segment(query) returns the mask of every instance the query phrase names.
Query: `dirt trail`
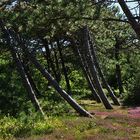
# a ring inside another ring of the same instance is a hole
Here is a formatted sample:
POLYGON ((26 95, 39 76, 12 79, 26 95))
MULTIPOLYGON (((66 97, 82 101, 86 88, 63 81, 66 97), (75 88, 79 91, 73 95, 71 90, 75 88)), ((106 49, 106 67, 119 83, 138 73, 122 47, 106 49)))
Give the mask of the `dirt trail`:
POLYGON ((91 113, 94 112, 96 116, 105 117, 116 117, 114 118, 119 117, 126 117, 132 119, 140 119, 140 107, 132 107, 134 108, 130 107, 132 108, 128 108, 126 112, 126 107, 123 113, 123 108, 122 110, 118 110, 108 111, 109 112, 105 111, 91 111, 91 113))

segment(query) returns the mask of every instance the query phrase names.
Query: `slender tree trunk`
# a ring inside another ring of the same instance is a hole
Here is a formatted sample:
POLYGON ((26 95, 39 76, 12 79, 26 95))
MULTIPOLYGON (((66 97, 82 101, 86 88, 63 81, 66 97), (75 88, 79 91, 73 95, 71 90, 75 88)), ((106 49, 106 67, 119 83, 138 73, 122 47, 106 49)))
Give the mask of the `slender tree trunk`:
MULTIPOLYGON (((20 46, 21 44, 22 49, 25 49, 26 51, 26 53, 29 59, 42 74, 52 85, 65 100, 77 111, 80 115, 88 117, 92 117, 92 115, 84 109, 70 96, 63 90, 62 89, 57 82, 48 72, 45 68, 44 69, 32 54, 28 52, 28 48, 23 44, 24 43, 20 41, 20 39, 17 40, 17 41, 20 46)), ((25 76, 27 75, 24 75, 24 72, 21 68, 21 72, 23 73, 21 73, 23 77, 23 81, 24 79, 26 84, 27 84, 26 82, 26 78, 25 76)), ((28 85, 26 86, 29 88, 26 88, 30 91, 33 91, 31 87, 30 89, 28 85)), ((0 19, 0 26, 3 25, 1 21, 0 19)), ((6 30, 4 30, 6 28, 2 28, 4 31, 4 34, 6 30)), ((22 63, 19 63, 21 61, 17 61, 20 65, 22 63)), ((15 51, 12 52, 15 56, 14 52, 15 51)), ((3 27, 5 26, 1 26, 3 27)), ((9 37, 9 35, 7 36, 9 37)), ((7 38, 9 39, 11 38, 7 38)), ((16 60, 18 60, 17 58, 16 60)), ((33 95, 35 95, 34 93, 33 95)))
MULTIPOLYGON (((55 67, 55 66, 52 59, 50 50, 49 45, 47 40, 43 39, 42 40, 42 41, 44 45, 46 53, 46 58, 50 67, 51 67, 53 73, 55 78, 57 81, 58 83, 59 81, 59 79, 57 79, 57 73, 55 67)), ((50 46, 53 47, 51 42, 50 46)))
POLYGON ((57 78, 56 78, 58 83, 59 83, 61 79, 61 75, 60 71, 59 62, 57 54, 56 48, 53 47, 54 57, 57 71, 57 78))
POLYGON ((102 85, 100 83, 97 73, 94 63, 92 56, 91 50, 90 49, 90 45, 88 39, 88 30, 87 26, 86 26, 82 28, 80 33, 81 39, 81 43, 80 43, 82 48, 82 52, 85 53, 86 58, 88 66, 89 66, 90 70, 91 73, 94 80, 95 85, 99 95, 106 109, 113 109, 113 108, 109 102, 104 92, 103 93, 102 85))
POLYGON ((88 85, 90 89, 93 94, 95 100, 99 103, 101 103, 101 100, 95 89, 93 82, 91 77, 87 66, 86 61, 84 61, 84 59, 81 54, 78 48, 79 47, 75 47, 77 48, 77 53, 80 59, 81 65, 83 66, 81 66, 83 70, 85 76, 88 83, 88 85))
POLYGON ((121 74, 121 69, 119 64, 116 64, 116 74, 117 82, 119 90, 120 95, 122 95, 123 91, 122 81, 121 74))
POLYGON ((29 59, 42 74, 51 84, 66 101, 76 110, 79 114, 83 116, 92 117, 92 115, 84 109, 70 96, 63 90, 62 89, 54 78, 49 74, 47 70, 40 65, 40 64, 32 54, 28 53, 28 55, 29 59))
POLYGON ((59 40, 57 40, 57 44, 60 57, 62 66, 62 68, 65 78, 67 89, 68 94, 71 95, 72 95, 71 90, 71 88, 68 76, 67 71, 63 57, 62 50, 60 45, 59 40))
POLYGON ((120 5, 123 11, 128 19, 129 22, 133 29, 137 35, 140 40, 140 26, 138 22, 136 20, 132 14, 125 1, 123 0, 118 0, 118 2, 120 5))
POLYGON ((10 33, 6 28, 3 23, 1 19, 0 21, 0 26, 4 35, 6 40, 7 40, 7 45, 8 43, 9 49, 10 51, 14 61, 15 61, 17 68, 18 71, 20 75, 23 82, 23 84, 25 87, 25 88, 27 91, 31 101, 34 106, 36 110, 37 111, 39 111, 44 117, 44 113, 39 103, 37 98, 36 97, 34 92, 30 84, 29 79, 28 79, 23 67, 23 66, 21 62, 18 54, 16 49, 11 45, 11 40, 10 36, 12 37, 10 33))
MULTIPOLYGON (((102 81, 105 86, 105 87, 107 90, 111 98, 115 105, 120 105, 120 104, 117 98, 114 94, 111 88, 107 82, 103 73, 100 67, 97 57, 95 49, 95 45, 93 45, 93 42, 91 40, 90 33, 89 35, 90 47, 92 55, 94 62, 95 65, 99 75, 101 77, 102 81)), ((89 34, 89 31, 88 32, 89 34)))
POLYGON ((37 99, 32 87, 28 78, 28 77, 25 72, 24 67, 23 67, 18 55, 15 51, 17 51, 15 49, 11 47, 11 50, 10 48, 12 56, 14 61, 15 61, 17 68, 18 71, 20 75, 24 85, 27 91, 31 101, 34 106, 36 110, 37 111, 39 111, 44 117, 44 113, 38 101, 38 99, 37 99))
POLYGON ((115 58, 117 62, 116 67, 116 77, 119 90, 120 95, 122 95, 123 89, 122 81, 121 74, 121 70, 119 62, 119 56, 120 46, 119 41, 116 37, 115 51, 115 58))
POLYGON ((42 97, 43 96, 39 91, 31 75, 30 69, 27 63, 28 63, 28 60, 25 60, 26 58, 24 59, 24 63, 23 61, 22 64, 24 68, 26 74, 28 78, 32 88, 33 88, 34 91, 36 96, 38 97, 42 97))

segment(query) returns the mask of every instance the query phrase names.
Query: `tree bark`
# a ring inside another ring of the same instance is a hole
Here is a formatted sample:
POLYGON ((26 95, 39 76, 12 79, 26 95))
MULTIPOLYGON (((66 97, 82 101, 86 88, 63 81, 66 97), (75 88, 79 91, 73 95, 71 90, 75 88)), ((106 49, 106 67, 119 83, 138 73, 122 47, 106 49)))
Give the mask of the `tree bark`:
POLYGON ((30 53, 28 51, 28 57, 29 59, 41 73, 51 84, 62 97, 76 110, 80 115, 88 117, 92 117, 92 115, 80 106, 74 99, 63 90, 62 89, 54 78, 50 75, 46 69, 42 67, 35 57, 30 53))
POLYGON ((128 19, 129 22, 133 29, 137 35, 137 36, 140 40, 140 26, 132 14, 127 5, 125 1, 123 0, 118 0, 118 2, 120 5, 123 11, 128 19))
POLYGON ((62 66, 62 68, 64 75, 66 83, 67 89, 68 94, 71 95, 72 95, 71 90, 71 88, 69 80, 68 75, 65 64, 63 57, 62 50, 58 39, 57 41, 57 45, 60 57, 62 66))
MULTIPOLYGON (((99 75, 101 77, 102 81, 110 96, 115 105, 120 105, 120 104, 117 98, 114 94, 111 88, 107 82, 103 73, 100 67, 96 53, 95 48, 95 43, 94 45, 91 39, 90 34, 89 35, 90 47, 92 55, 94 62, 95 65, 99 75)), ((89 31, 88 32, 89 34, 89 31)))
POLYGON ((17 68, 18 71, 20 75, 23 82, 23 84, 28 93, 29 96, 31 101, 34 106, 36 110, 37 111, 39 111, 44 117, 44 113, 39 103, 37 98, 36 97, 34 92, 30 84, 29 79, 28 79, 22 64, 20 60, 19 56, 16 49, 11 45, 11 40, 10 42, 11 38, 10 37, 11 35, 8 30, 7 30, 3 24, 3 23, 0 19, 0 26, 5 36, 6 41, 7 39, 7 43, 9 47, 9 49, 10 51, 14 61, 15 61, 17 68))
POLYGON ((60 68, 59 64, 59 60, 57 55, 57 51, 56 48, 53 47, 54 57, 57 71, 57 79, 56 77, 58 84, 60 82, 61 78, 60 68))
POLYGON ((118 39, 116 37, 115 51, 115 58, 117 62, 116 67, 116 77, 119 90, 120 95, 122 95, 123 89, 122 81, 121 74, 121 70, 119 62, 119 55, 120 51, 119 53, 120 49, 120 44, 118 39))
POLYGON ((78 48, 77 44, 73 42, 75 41, 71 40, 73 53, 75 54, 75 57, 76 55, 78 60, 79 58, 80 64, 86 79, 89 87, 91 91, 94 98, 94 100, 95 100, 99 103, 101 103, 101 100, 98 94, 97 93, 95 88, 93 82, 91 75, 87 66, 85 58, 84 60, 83 57, 79 49, 78 48))
MULTIPOLYGON (((41 65, 33 55, 29 52, 28 53, 28 49, 20 39, 18 37, 17 43, 18 41, 18 45, 21 45, 21 49, 22 47, 23 51, 24 49, 29 59, 41 73, 52 85, 65 100, 77 111, 80 115, 88 117, 92 117, 92 115, 84 109, 70 96, 63 90, 62 89, 54 78, 50 75, 46 69, 41 66, 41 65)), ((27 85, 30 85, 28 83, 30 82, 26 83, 26 77, 25 77, 23 69, 19 69, 21 70, 22 77, 23 75, 23 80, 25 80, 25 83, 27 86, 27 88, 29 91, 33 91, 32 88, 28 88, 31 87, 27 85)), ((15 60, 21 65, 22 64, 18 61, 17 61, 18 59, 15 60)), ((2 23, 0 19, 0 26, 2 25, 1 22, 2 23)), ((15 56, 14 52, 15 51, 12 52, 15 56)), ((2 27, 4 27, 3 25, 2 27)), ((36 96, 32 96, 34 97, 36 96)), ((33 98, 35 99, 37 98, 33 98)), ((9 38, 9 35, 8 36, 9 38)))
POLYGON ((27 91, 31 101, 34 106, 36 110, 37 111, 41 112, 41 113, 44 117, 44 113, 41 107, 42 106, 40 106, 35 94, 29 81, 28 77, 25 72, 21 62, 17 54, 18 53, 16 53, 14 48, 12 49, 11 47, 10 51, 11 49, 11 53, 14 61, 15 61, 17 68, 18 71, 20 75, 23 82, 23 84, 27 91))
MULTIPOLYGON (((22 64, 24 68, 26 74, 32 87, 34 91, 36 96, 38 97, 42 97, 43 96, 39 91, 31 75, 30 69, 27 63, 29 62, 27 60, 23 60, 22 64)), ((26 58, 25 57, 25 59, 26 59, 26 58)))
MULTIPOLYGON (((48 41, 44 39, 42 39, 43 44, 44 44, 46 55, 45 54, 47 62, 48 63, 50 68, 51 68, 55 78, 57 81, 58 83, 59 81, 59 79, 57 79, 57 72, 54 64, 52 59, 50 50, 48 41)), ((50 46, 53 47, 51 42, 50 46)))
POLYGON ((106 109, 113 109, 113 108, 109 102, 104 92, 103 93, 102 85, 100 83, 99 78, 97 74, 96 67, 95 69, 94 61, 92 57, 92 54, 90 49, 90 45, 88 39, 88 30, 87 26, 86 26, 82 28, 80 32, 81 40, 80 39, 81 43, 82 51, 85 55, 87 62, 88 65, 90 69, 90 71, 94 80, 95 85, 99 95, 106 109))
POLYGON ((76 47, 77 48, 77 52, 80 59, 81 65, 83 66, 81 66, 83 70, 85 76, 88 83, 88 85, 90 89, 93 94, 94 98, 97 102, 97 103, 101 103, 101 100, 98 94, 97 93, 92 80, 91 75, 89 72, 89 70, 87 66, 86 61, 84 61, 84 59, 81 54, 78 48, 76 47))

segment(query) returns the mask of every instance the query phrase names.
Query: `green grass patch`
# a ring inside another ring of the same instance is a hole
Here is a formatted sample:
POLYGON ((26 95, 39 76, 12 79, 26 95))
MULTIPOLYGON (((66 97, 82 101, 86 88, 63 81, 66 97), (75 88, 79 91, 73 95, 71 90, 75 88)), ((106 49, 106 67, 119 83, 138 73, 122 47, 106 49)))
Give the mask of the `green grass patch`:
POLYGON ((62 124, 58 119, 54 118, 41 118, 39 115, 33 114, 31 116, 21 115, 20 117, 16 118, 8 116, 4 116, 0 118, 0 139, 13 139, 19 137, 28 137, 36 135, 44 135, 49 134, 53 132, 54 128, 60 127, 62 124))

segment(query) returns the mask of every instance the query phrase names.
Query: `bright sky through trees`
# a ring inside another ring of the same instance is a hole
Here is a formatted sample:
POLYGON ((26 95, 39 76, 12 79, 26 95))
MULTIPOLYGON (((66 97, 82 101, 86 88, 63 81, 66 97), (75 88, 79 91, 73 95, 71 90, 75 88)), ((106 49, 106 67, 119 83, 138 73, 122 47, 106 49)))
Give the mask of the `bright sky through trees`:
MULTIPOLYGON (((127 5, 130 7, 133 14, 139 13, 138 6, 139 8, 138 4, 139 6, 138 2, 127 2, 127 5)), ((122 9, 121 8, 118 3, 114 4, 119 7, 121 13, 123 13, 122 9)))

